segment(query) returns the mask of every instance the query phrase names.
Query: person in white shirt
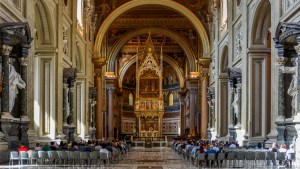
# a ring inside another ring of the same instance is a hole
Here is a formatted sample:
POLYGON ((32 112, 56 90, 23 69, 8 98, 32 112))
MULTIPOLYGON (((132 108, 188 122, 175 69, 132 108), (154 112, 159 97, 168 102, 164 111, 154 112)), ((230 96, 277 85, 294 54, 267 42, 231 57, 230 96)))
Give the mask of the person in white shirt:
POLYGON ((35 151, 38 151, 42 149, 43 148, 41 148, 39 143, 36 143, 36 146, 34 148, 35 151))
POLYGON ((287 167, 290 167, 292 162, 290 158, 290 155, 293 153, 295 153, 294 146, 295 145, 291 144, 290 147, 286 152, 285 159, 285 163, 287 167))
POLYGON ((229 146, 229 148, 236 148, 237 147, 236 144, 235 145, 233 141, 229 146))

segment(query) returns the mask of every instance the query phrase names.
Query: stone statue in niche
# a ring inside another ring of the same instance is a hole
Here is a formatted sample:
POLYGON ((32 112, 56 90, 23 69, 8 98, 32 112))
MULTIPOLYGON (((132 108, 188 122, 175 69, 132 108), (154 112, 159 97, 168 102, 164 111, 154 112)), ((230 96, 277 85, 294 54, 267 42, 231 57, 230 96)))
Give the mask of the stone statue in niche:
POLYGON ((63 51, 64 55, 66 55, 67 57, 68 53, 68 47, 67 32, 67 27, 64 26, 63 29, 63 51))
POLYGON ((19 73, 17 73, 13 65, 11 64, 9 64, 9 96, 9 112, 11 113, 12 110, 14 106, 15 100, 19 92, 18 89, 24 89, 26 86, 26 84, 22 79, 19 73))
MULTIPOLYGON (((237 119, 240 119, 239 114, 239 110, 240 112, 239 107, 239 98, 237 90, 234 95, 234 99, 232 103, 232 105, 234 109, 234 113, 237 119)), ((238 123, 237 125, 239 125, 238 123)))
POLYGON ((297 110, 297 104, 296 99, 298 94, 297 81, 298 74, 297 67, 298 58, 292 58, 293 65, 294 65, 293 67, 283 66, 279 66, 279 69, 284 73, 293 73, 293 78, 291 82, 287 92, 292 98, 292 104, 291 102, 292 110, 292 115, 294 116, 297 110))

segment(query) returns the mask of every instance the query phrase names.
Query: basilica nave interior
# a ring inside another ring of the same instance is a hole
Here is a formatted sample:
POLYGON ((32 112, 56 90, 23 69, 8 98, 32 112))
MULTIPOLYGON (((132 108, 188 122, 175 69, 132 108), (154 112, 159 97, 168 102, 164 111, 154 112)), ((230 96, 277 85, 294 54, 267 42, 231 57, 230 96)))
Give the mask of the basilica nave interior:
POLYGON ((0 76, 1 107, 0 130, 0 154, 17 148, 21 142, 32 148, 37 142, 44 142, 67 140, 102 140, 128 139, 143 143, 148 137, 162 142, 175 138, 191 138, 227 141, 238 141, 241 146, 254 146, 261 142, 267 148, 275 142, 296 145, 296 152, 299 152, 300 117, 298 105, 300 101, 298 94, 300 29, 299 0, 283 0, 277 1, 257 0, 91 0, 4 0, 0 2, 0 49, 1 53, 0 76))

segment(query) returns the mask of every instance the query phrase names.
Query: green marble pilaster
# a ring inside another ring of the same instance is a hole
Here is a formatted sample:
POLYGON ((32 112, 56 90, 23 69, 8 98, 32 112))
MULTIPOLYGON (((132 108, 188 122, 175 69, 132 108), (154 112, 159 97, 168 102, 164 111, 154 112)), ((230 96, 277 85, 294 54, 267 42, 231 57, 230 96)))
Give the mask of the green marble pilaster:
POLYGON ((5 115, 9 115, 10 111, 9 113, 9 56, 12 49, 12 47, 8 45, 3 45, 2 48, 2 72, 0 76, 3 76, 1 77, 2 83, 2 93, 1 104, 1 108, 2 116, 5 115))

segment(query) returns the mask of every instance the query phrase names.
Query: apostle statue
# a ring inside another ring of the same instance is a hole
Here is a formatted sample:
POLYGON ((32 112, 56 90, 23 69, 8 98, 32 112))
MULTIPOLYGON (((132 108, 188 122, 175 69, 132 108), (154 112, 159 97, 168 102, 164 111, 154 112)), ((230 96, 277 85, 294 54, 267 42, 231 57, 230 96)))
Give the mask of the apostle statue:
POLYGON ((297 110, 297 103, 296 99, 298 94, 297 81, 297 75, 298 77, 297 68, 297 62, 298 58, 292 58, 293 64, 294 65, 293 67, 283 66, 279 66, 279 68, 283 73, 287 73, 291 74, 291 73, 293 74, 293 78, 291 82, 287 92, 292 98, 292 104, 291 102, 292 110, 292 115, 296 115, 295 114, 297 110))
POLYGON ((22 79, 19 73, 17 72, 12 64, 9 64, 9 96, 9 112, 11 113, 12 110, 14 106, 15 100, 19 92, 18 89, 24 89, 26 86, 26 84, 22 79))
MULTIPOLYGON (((234 113, 236 118, 239 120, 240 116, 239 118, 239 110, 240 112, 239 107, 239 99, 238 92, 235 92, 234 97, 234 101, 233 99, 232 105, 234 109, 234 113)), ((238 123, 237 125, 239 125, 238 123)))

